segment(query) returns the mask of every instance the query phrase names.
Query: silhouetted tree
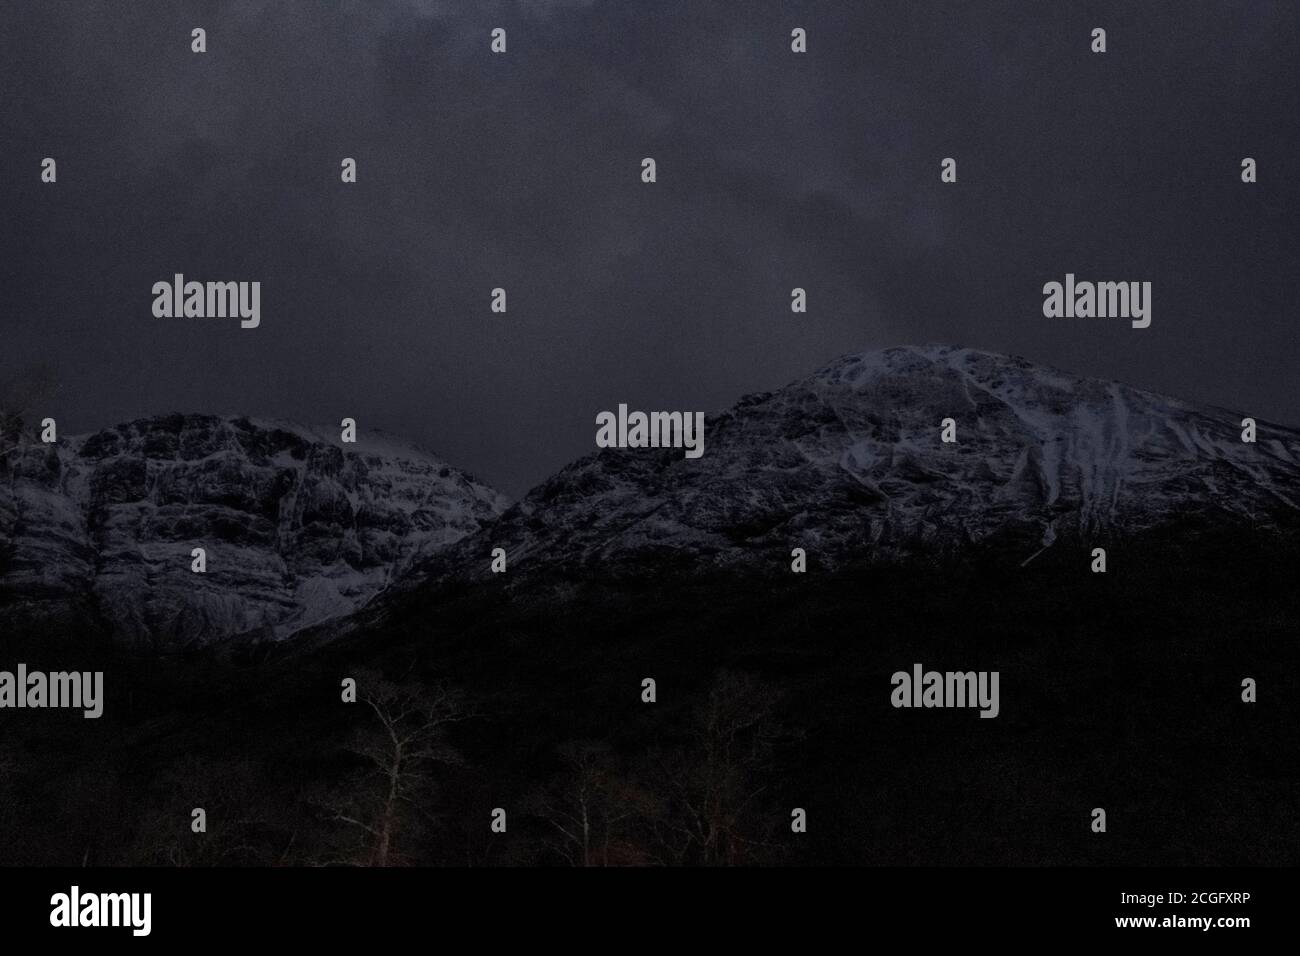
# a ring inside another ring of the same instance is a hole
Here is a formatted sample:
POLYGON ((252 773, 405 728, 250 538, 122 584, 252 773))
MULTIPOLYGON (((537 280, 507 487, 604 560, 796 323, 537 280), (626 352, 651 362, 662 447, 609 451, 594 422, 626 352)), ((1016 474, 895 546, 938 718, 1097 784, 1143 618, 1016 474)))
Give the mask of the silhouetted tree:
POLYGON ((685 748, 659 751, 651 756, 648 783, 661 798, 660 810, 650 822, 664 863, 704 865, 735 865, 754 861, 759 852, 776 848, 772 840, 779 818, 778 812, 764 802, 764 795, 775 781, 775 744, 792 735, 775 720, 774 710, 782 695, 775 687, 750 675, 724 671, 717 676, 704 703, 696 709, 685 748))
POLYGON ((268 802, 264 779, 252 764, 239 760, 206 759, 191 755, 177 762, 160 775, 153 789, 157 796, 147 801, 136 822, 134 843, 129 852, 130 862, 139 865, 200 866, 269 865, 278 862, 279 846, 289 841, 268 802), (204 809, 206 832, 193 832, 193 810, 204 809))
POLYGON ((628 838, 630 828, 635 821, 652 815, 654 798, 618 772, 616 756, 604 742, 580 741, 566 743, 558 749, 565 768, 529 801, 534 813, 546 822, 552 833, 548 844, 573 866, 606 866, 644 862, 643 855, 628 838))
POLYGON ((442 685, 427 687, 415 680, 390 681, 371 671, 356 672, 360 703, 368 710, 371 720, 356 732, 347 750, 361 758, 363 765, 344 786, 315 799, 323 807, 326 820, 344 824, 358 835, 361 843, 344 861, 362 865, 385 866, 401 861, 397 842, 426 806, 431 789, 433 765, 460 763, 460 757, 446 740, 449 727, 472 716, 460 695, 442 685))

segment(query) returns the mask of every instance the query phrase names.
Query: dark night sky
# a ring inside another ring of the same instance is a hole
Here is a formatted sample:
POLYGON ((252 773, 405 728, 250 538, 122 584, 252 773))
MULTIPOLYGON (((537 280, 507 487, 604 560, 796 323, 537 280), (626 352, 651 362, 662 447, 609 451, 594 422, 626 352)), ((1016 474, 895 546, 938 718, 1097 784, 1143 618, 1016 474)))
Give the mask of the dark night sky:
POLYGON ((167 411, 234 412, 331 424, 348 415, 416 441, 515 495, 594 445, 596 412, 617 406, 720 411, 746 392, 777 387, 847 352, 937 341, 985 348, 1300 424, 1297 199, 1300 188, 1300 3, 1281 2, 1072 2, 660 0, 438 0, 5 3, 0 17, 0 376, 48 362, 59 384, 46 408, 66 435, 167 411), (1153 327, 1139 332, 1122 320, 1047 320, 1041 315, 1042 284, 1072 271, 1084 279, 1152 281, 1153 327), (151 285, 178 272, 197 279, 262 281, 262 323, 153 318, 151 285), (488 311, 492 287, 508 288, 508 315, 488 311), (939 183, 942 157, 958 159, 959 184, 939 183), (1109 53, 1089 53, 1091 27, 1107 28, 1109 53), (808 289, 809 314, 790 313, 791 287, 808 289), (1260 182, 1240 183, 1241 157, 1258 159, 1260 182), (338 181, 343 156, 359 160, 357 185, 338 181), (507 28, 509 53, 489 53, 489 31, 507 28), (792 27, 808 29, 809 53, 789 52, 792 27), (658 160, 659 183, 640 183, 642 157, 658 160), (40 183, 42 157, 58 160, 58 184, 40 183), (208 30, 208 53, 190 53, 192 27, 208 30))

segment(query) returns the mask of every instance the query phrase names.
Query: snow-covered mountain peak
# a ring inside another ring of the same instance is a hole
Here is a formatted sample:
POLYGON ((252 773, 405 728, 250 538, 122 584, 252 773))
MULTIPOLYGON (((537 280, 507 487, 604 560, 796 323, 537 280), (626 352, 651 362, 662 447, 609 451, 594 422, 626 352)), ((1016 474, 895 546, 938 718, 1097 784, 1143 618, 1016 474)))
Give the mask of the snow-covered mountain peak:
POLYGON ((825 565, 857 560, 888 561, 922 553, 951 553, 978 542, 1005 541, 1028 557, 1066 536, 1098 540, 1108 535, 1140 533, 1176 521, 1202 525, 1238 520, 1267 528, 1291 523, 1300 503, 1300 433, 1260 421, 1256 443, 1242 441, 1242 414, 1184 402, 1114 382, 1085 378, 993 352, 933 345, 848 355, 774 392, 745 396, 731 409, 707 420, 704 457, 695 461, 661 449, 606 449, 575 462, 530 493, 487 533, 525 568, 529 563, 602 573, 624 567, 698 561, 720 566, 771 564, 801 546, 825 565))
POLYGON ((49 445, 27 442, 8 452, 0 466, 0 613, 9 621, 67 617, 98 621, 122 639, 171 647, 251 634, 277 638, 362 606, 420 558, 471 533, 505 509, 508 501, 493 489, 426 452, 385 435, 360 430, 357 443, 340 444, 339 433, 286 422, 180 414, 134 421, 49 445), (206 571, 195 573, 191 551, 205 549, 206 571))

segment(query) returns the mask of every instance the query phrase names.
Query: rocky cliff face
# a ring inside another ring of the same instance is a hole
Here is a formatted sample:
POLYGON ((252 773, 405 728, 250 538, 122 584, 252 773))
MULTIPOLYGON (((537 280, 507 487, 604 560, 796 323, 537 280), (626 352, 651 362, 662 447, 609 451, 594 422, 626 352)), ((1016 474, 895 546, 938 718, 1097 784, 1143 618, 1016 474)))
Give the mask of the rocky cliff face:
POLYGON ((848 356, 775 392, 749 396, 706 423, 704 457, 690 460, 676 449, 605 449, 560 470, 513 507, 485 485, 411 447, 371 438, 353 446, 297 426, 199 416, 149 419, 49 446, 25 443, 0 463, 0 622, 43 616, 99 621, 127 639, 171 647, 242 635, 276 638, 353 613, 385 589, 394 597, 444 580, 486 575, 492 548, 506 548, 510 571, 493 585, 523 589, 538 570, 588 582, 659 575, 675 568, 785 572, 794 547, 806 549, 810 568, 950 556, 984 544, 1021 563, 1048 551, 1176 525, 1183 532, 1234 525, 1274 531, 1300 527, 1300 431, 1260 422, 1256 443, 1242 442, 1242 413, 1195 405, 1112 382, 1082 378, 991 352, 930 346, 848 356), (192 548, 207 549, 207 574, 191 573, 192 548), (956 442, 941 441, 941 422, 955 422, 956 442))
POLYGON ((1113 382, 1087 379, 1001 355, 964 348, 905 348, 848 356, 775 392, 747 396, 731 409, 707 420, 704 457, 687 460, 680 450, 606 449, 571 464, 530 493, 489 529, 445 553, 429 570, 434 576, 483 567, 492 546, 508 550, 512 587, 532 569, 549 567, 595 581, 683 565, 788 570, 791 548, 806 548, 811 566, 830 567, 850 561, 890 562, 959 552, 972 545, 997 543, 1008 557, 1027 561, 1064 538, 1094 542, 1113 535, 1137 534, 1176 522, 1190 529, 1239 522, 1263 529, 1293 527, 1300 516, 1300 432, 1260 422, 1257 443, 1242 442, 1242 413, 1191 404, 1113 382), (941 441, 941 421, 955 421, 956 442, 941 441))
POLYGON ((417 449, 373 435, 343 446, 337 437, 289 424, 195 415, 177 415, 139 421, 49 445, 23 442, 0 461, 0 622, 12 627, 40 621, 105 625, 119 639, 172 648, 240 636, 282 638, 299 629, 357 609, 399 576, 415 559, 470 534, 502 511, 507 500, 484 484, 417 449), (207 573, 193 573, 191 551, 205 548, 207 573))

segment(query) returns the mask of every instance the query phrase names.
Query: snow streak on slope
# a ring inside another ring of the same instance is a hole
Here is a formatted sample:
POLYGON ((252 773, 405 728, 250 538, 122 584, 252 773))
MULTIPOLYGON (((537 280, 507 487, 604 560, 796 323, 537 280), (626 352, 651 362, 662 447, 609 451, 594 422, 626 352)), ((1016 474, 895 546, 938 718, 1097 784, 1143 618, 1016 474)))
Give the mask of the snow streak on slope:
POLYGON ((1134 534, 1176 521, 1207 525, 1237 520, 1268 529, 1292 522, 1300 497, 1300 434, 1261 422, 1258 444, 1241 442, 1241 414, 1186 403, 1112 382, 1081 378, 995 353, 947 347, 899 348, 845 357, 775 392, 746 396, 732 409, 707 421, 704 458, 688 461, 678 450, 606 449, 575 462, 531 492, 488 531, 446 552, 448 560, 476 566, 474 556, 505 546, 513 568, 546 567, 585 577, 637 573, 702 561, 717 566, 788 566, 790 548, 803 547, 823 567, 856 560, 890 561, 920 554, 950 553, 997 537, 1025 559, 1067 536, 1134 534), (942 419, 956 420, 957 443, 940 442, 942 419))

